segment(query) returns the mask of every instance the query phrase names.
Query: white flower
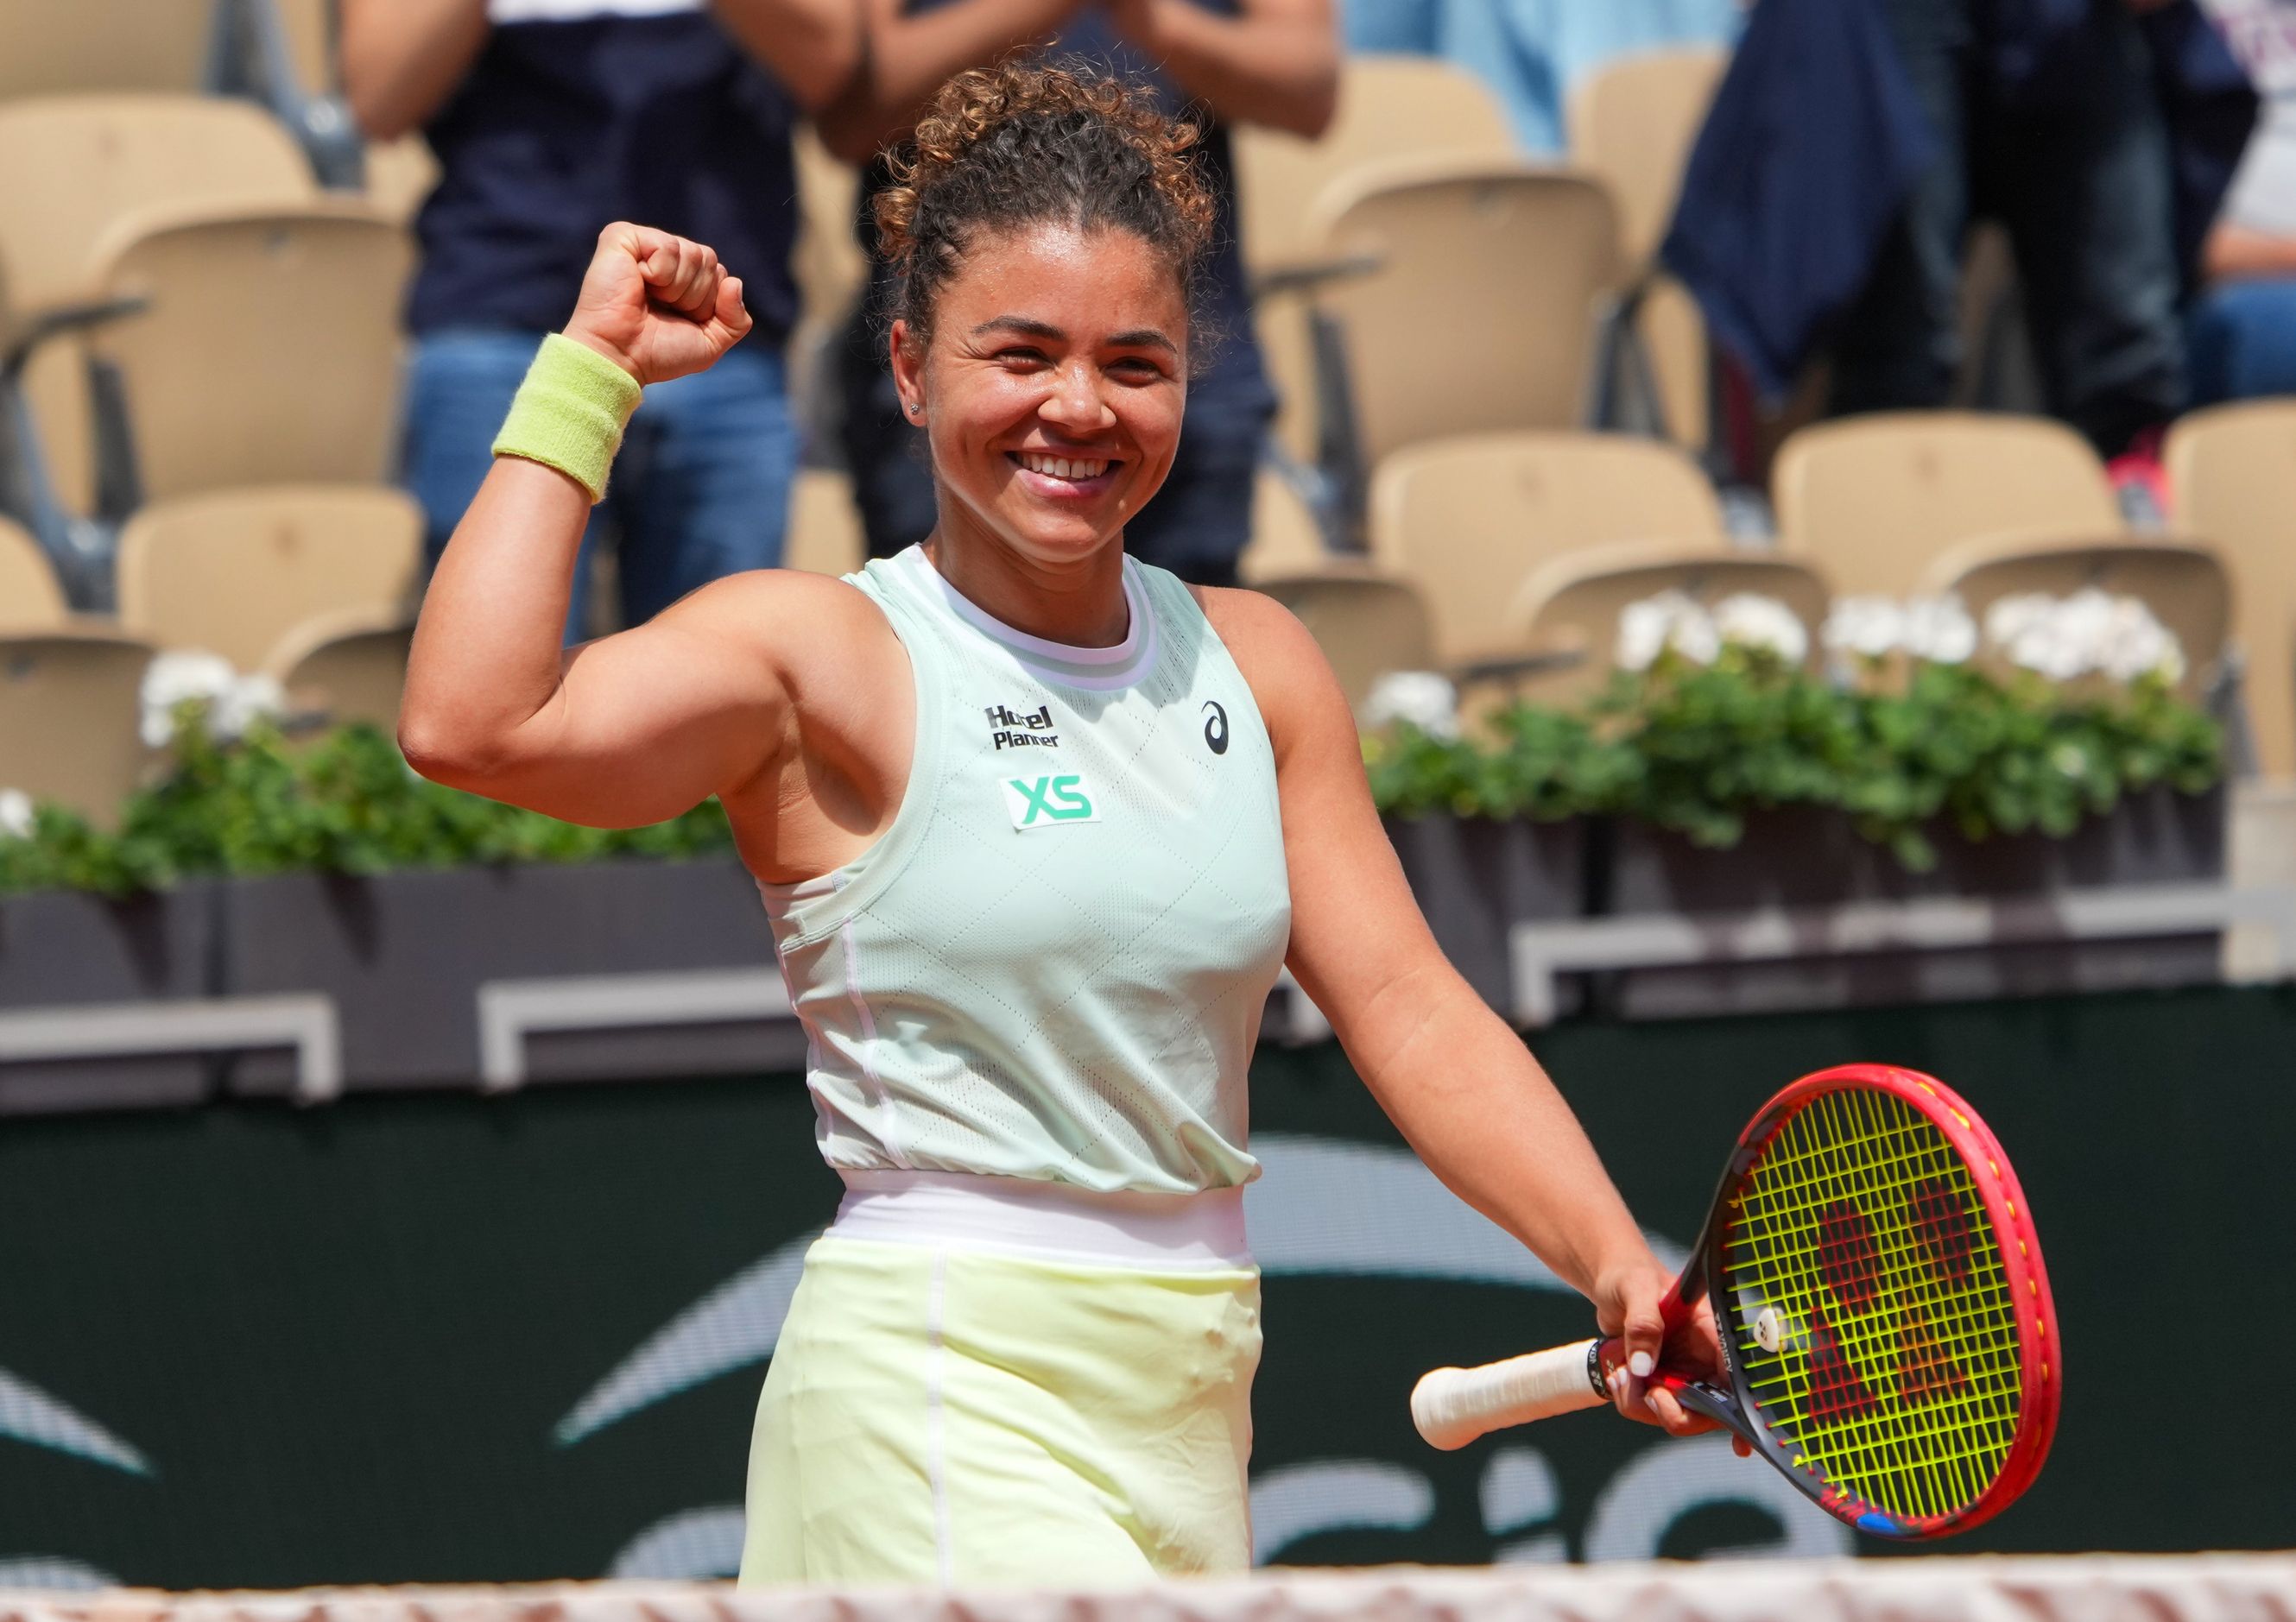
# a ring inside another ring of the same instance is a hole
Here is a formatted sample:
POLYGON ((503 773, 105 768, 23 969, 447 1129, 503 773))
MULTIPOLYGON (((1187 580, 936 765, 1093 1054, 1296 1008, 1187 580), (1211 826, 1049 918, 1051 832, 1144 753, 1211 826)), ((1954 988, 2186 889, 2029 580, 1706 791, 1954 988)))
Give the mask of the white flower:
POLYGON ((224 741, 240 737, 257 717, 282 713, 285 701, 283 691, 275 678, 263 675, 241 676, 226 658, 204 651, 184 650, 160 653, 148 667, 141 686, 141 736, 148 748, 164 748, 174 737, 176 711, 182 703, 195 702, 204 707, 211 735, 224 741))
POLYGON ((0 791, 0 835, 20 840, 32 838, 36 829, 36 815, 34 803, 29 795, 21 790, 10 788, 0 791))
POLYGON ((211 710, 210 725, 217 737, 232 740, 242 736, 256 720, 279 717, 285 709, 286 695, 278 681, 268 675, 256 674, 239 677, 211 710))
POLYGON ((1986 635, 2014 663, 2059 683, 2097 673, 2125 683, 2155 672, 2171 683, 2181 678, 2186 665, 2177 640, 2140 598, 2111 595, 2092 586, 2062 600, 2034 593, 1999 599, 1987 613, 1986 635))
POLYGON ((1621 612, 1614 647, 1613 660, 1621 668, 1636 671, 1647 669, 1668 648, 1694 663, 1710 664, 1719 651, 1722 640, 1714 620, 1701 604, 1679 590, 1669 590, 1628 605, 1621 612))
POLYGON ((1712 620, 1721 643, 1768 651, 1787 665, 1800 665, 1808 654, 1808 632, 1798 615, 1778 600, 1751 593, 1739 593, 1721 600, 1712 611, 1712 620))
POLYGON ((1456 690, 1449 681, 1435 672, 1391 672, 1379 678, 1365 703, 1365 720, 1374 728, 1398 722, 1406 722, 1432 736, 1449 739, 1459 735, 1456 690))
POLYGON ((2099 668, 2114 680, 2128 683, 2154 673, 2171 684, 2182 679, 2187 667, 2177 638, 2152 613, 2149 605, 2132 596, 2114 599, 2107 641, 2100 651, 2099 668))
POLYGON ((2002 596, 1988 607, 1984 622, 1985 640, 2006 649, 2030 630, 2052 619, 2059 601, 2045 594, 2030 593, 2002 596))
POLYGON ((1957 595, 1915 598, 1906 605, 1903 630, 1904 645, 1915 658, 1939 664, 1961 664, 1976 651, 1979 630, 1957 595))
POLYGON ((1887 596, 1852 596, 1836 599, 1820 634, 1822 642, 1828 651, 1838 654, 1848 652, 1871 659, 1882 659, 1904 645, 1906 638, 1906 615, 1898 603, 1887 596))

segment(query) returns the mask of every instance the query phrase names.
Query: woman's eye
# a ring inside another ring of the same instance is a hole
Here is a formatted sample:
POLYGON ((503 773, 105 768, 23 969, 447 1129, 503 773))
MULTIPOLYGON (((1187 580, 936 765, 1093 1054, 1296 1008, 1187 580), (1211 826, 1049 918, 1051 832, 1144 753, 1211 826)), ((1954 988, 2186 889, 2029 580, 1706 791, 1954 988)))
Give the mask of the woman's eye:
POLYGON ((1153 361, 1142 357, 1125 357, 1111 364, 1110 369, 1112 373, 1130 381, 1153 381, 1164 375, 1163 369, 1153 361))
POLYGON ((1023 367, 1031 367, 1047 364, 1047 358, 1043 351, 1031 347, 1016 347, 999 351, 996 357, 1002 364, 1023 367))

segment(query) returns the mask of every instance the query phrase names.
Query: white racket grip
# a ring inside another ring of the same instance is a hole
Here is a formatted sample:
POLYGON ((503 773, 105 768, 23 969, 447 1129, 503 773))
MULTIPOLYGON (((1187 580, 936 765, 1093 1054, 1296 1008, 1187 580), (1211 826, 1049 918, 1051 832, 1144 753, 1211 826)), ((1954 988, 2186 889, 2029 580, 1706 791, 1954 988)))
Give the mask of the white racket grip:
POLYGON ((1411 1394, 1411 1413, 1419 1433, 1431 1446, 1447 1451, 1462 1447, 1490 1430, 1604 1405, 1609 1399, 1591 1384, 1587 1368, 1596 1341, 1590 1339, 1469 1369, 1442 1368, 1422 1376, 1411 1394))

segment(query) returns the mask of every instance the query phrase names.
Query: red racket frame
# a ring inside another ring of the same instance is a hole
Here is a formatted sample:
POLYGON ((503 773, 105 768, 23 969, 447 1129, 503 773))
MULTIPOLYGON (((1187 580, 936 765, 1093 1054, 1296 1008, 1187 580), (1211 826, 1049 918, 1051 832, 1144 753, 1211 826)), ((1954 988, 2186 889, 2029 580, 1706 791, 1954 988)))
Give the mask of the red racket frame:
MULTIPOLYGON (((1666 1305, 1670 1322, 1686 1315, 1702 1291, 1710 1298, 1718 1328, 1735 1322, 1734 1304, 1723 1298, 1724 1258, 1732 1220, 1729 1202, 1759 1155, 1792 1114, 1825 1094, 1863 1089, 1884 1093, 1905 1103, 1935 1126, 1970 1167, 1973 1187, 1984 1202, 2012 1298, 2018 1304, 2022 1394, 2017 1435, 1993 1482, 1973 1503, 1947 1514, 1912 1518, 1887 1511, 1791 1462, 1792 1449, 1762 1420, 1726 1334, 1721 1343, 1730 1389, 1660 1372, 1652 1378, 1685 1403, 1754 1445, 1820 1506, 1861 1530, 1895 1538, 1924 1539, 1968 1530, 1996 1515, 2030 1487, 2046 1459, 2055 1430, 2062 1382, 2062 1353, 2052 1293, 2028 1203, 2008 1158, 1981 1118, 1953 1090, 1926 1074, 1897 1067, 1857 1063, 1818 1071, 1791 1084, 1767 1102, 1742 1133, 1721 1180, 1702 1234, 1666 1305)), ((1603 1348, 1605 1367, 1614 1359, 1615 1341, 1603 1348)))

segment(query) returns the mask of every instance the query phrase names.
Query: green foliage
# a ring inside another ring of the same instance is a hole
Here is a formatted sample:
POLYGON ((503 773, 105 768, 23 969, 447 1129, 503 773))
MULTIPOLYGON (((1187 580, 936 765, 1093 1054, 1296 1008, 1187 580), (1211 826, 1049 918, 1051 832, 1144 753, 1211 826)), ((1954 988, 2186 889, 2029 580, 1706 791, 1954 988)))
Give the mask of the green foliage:
POLYGON ((1436 812, 1554 819, 1577 815, 1611 815, 1657 824, 1712 848, 1735 845, 1750 811, 1785 806, 1836 809, 1915 871, 1935 864, 1931 833, 1945 826, 1971 840, 2036 830, 2060 838, 2126 794, 2162 784, 2193 794, 2214 785, 2223 772, 2218 727, 2154 676, 2124 686, 2098 683, 2061 687, 2025 672, 2001 678, 1977 666, 1916 663, 1902 684, 1844 687, 1818 679, 1760 651, 1731 645, 1709 667, 1667 653, 1647 672, 1618 674, 1602 695, 1574 711, 1518 705, 1492 717, 1480 736, 1440 739, 1403 722, 1366 737, 1364 753, 1380 808, 1402 816, 1436 812))
POLYGON ((169 770, 162 779, 130 797, 115 831, 102 830, 60 807, 40 806, 29 838, 0 837, 0 893, 67 887, 117 895, 165 887, 184 877, 320 870, 363 875, 397 868, 505 863, 578 863, 625 855, 679 857, 730 849, 732 835, 714 799, 670 822, 624 831, 583 827, 432 783, 414 774, 388 736, 365 725, 333 730, 308 741, 293 741, 264 726, 237 743, 221 744, 209 735, 195 706, 181 714, 169 770))

